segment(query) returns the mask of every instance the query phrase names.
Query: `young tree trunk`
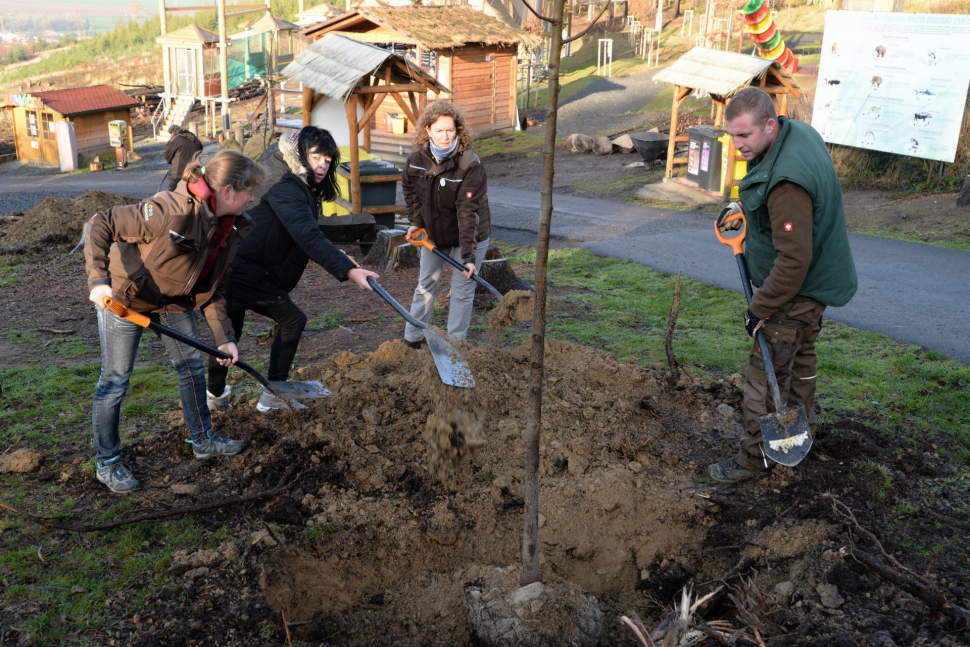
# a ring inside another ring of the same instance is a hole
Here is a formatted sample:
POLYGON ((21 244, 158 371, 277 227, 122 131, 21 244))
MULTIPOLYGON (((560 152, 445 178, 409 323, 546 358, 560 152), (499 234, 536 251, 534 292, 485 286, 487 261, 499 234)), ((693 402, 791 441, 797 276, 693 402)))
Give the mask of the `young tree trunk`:
POLYGON ((562 43, 562 23, 566 0, 553 0, 553 17, 557 22, 553 31, 549 58, 545 140, 543 150, 543 175, 535 271, 535 303, 530 365, 529 398, 527 424, 523 537, 521 586, 541 581, 539 559, 538 528, 540 438, 547 288, 547 270, 552 210, 553 185, 559 90, 559 78, 562 43))
POLYGON ((681 7, 681 0, 675 0, 673 15, 673 19, 675 19, 680 16, 681 10, 680 5, 681 7))

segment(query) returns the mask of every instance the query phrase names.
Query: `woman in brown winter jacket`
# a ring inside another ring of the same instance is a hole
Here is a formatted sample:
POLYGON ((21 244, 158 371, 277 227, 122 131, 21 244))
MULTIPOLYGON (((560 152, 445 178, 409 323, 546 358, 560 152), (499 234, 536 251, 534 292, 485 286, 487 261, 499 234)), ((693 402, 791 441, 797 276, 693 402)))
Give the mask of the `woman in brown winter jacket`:
MULTIPOLYGON (((143 327, 122 318, 103 306, 105 295, 160 324, 197 339, 194 311, 200 309, 219 349, 233 358, 220 361, 230 367, 238 358, 236 338, 225 309, 224 277, 239 246, 254 224, 242 211, 252 201, 253 191, 263 180, 264 172, 247 157, 232 151, 221 151, 204 167, 198 162, 189 163, 175 191, 160 192, 135 205, 117 207, 95 214, 85 226, 85 255, 90 298, 96 305, 103 365, 95 394, 92 419, 97 463, 96 477, 115 493, 127 493, 139 484, 122 460, 118 426, 121 403, 129 384, 143 327)), ((183 415, 195 458, 202 459, 217 455, 236 455, 244 444, 214 431, 206 401, 205 368, 199 351, 163 335, 162 342, 177 372, 183 415)))
MULTIPOLYGON (((450 103, 438 102, 428 107, 422 114, 416 129, 416 147, 408 157, 403 174, 403 190, 410 222, 407 237, 411 237, 417 229, 425 229, 435 246, 465 266, 464 272, 453 269, 447 333, 457 339, 465 339, 469 327, 476 284, 471 277, 478 271, 487 251, 491 231, 485 170, 480 159, 472 149, 472 134, 461 111, 450 103)), ((420 274, 410 310, 411 315, 424 322, 430 321, 445 261, 422 247, 420 253, 420 274)), ((424 342, 422 330, 408 323, 405 328, 405 342, 414 349, 424 342)))

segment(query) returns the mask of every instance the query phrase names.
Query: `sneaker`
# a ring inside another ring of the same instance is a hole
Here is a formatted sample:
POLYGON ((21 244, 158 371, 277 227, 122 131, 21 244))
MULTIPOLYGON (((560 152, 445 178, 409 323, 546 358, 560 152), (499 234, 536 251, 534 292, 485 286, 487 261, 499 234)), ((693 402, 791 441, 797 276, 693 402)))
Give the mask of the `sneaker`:
POLYGON ((736 458, 709 465, 707 471, 708 475, 717 482, 731 484, 762 476, 766 476, 771 473, 771 469, 755 470, 748 469, 741 466, 737 463, 736 458))
POLYGON ((205 440, 198 444, 191 440, 185 440, 192 446, 195 459, 205 459, 217 455, 232 456, 240 453, 244 446, 244 442, 230 439, 216 432, 212 432, 212 435, 205 440))
POLYGON ((128 466, 120 460, 120 455, 105 461, 97 461, 96 479, 103 483, 114 493, 123 494, 128 492, 138 487, 139 483, 133 476, 128 466))
POLYGON ((231 411, 233 407, 229 401, 231 396, 231 388, 227 385, 226 385, 221 395, 217 397, 208 391, 206 392, 207 398, 207 404, 210 411, 231 411))
POLYGON ((416 341, 404 340, 405 345, 413 349, 419 349, 423 347, 426 343, 423 337, 422 339, 416 341))
MULTIPOLYGON (((256 406, 257 410, 262 413, 283 408, 283 401, 272 393, 264 390, 256 406)), ((288 403, 291 409, 297 410, 307 408, 295 399, 289 399, 288 403)))

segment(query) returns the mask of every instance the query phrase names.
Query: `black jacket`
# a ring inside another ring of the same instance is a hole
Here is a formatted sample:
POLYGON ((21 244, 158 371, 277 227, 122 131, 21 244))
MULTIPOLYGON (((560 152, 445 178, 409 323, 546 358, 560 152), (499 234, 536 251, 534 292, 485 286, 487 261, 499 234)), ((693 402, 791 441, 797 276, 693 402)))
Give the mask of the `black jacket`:
POLYGON ((202 152, 203 146, 198 137, 189 131, 185 130, 172 137, 167 144, 164 153, 164 159, 172 166, 168 175, 176 180, 181 180, 185 167, 197 155, 202 152))
POLYGON ((255 223, 255 229, 240 247, 232 267, 228 289, 229 309, 279 302, 296 287, 309 261, 313 260, 340 281, 346 281, 348 272, 356 266, 344 253, 333 245, 321 231, 318 222, 321 206, 306 181, 309 170, 302 166, 296 153, 275 143, 260 160, 268 176, 257 194, 261 201, 246 213, 255 223))

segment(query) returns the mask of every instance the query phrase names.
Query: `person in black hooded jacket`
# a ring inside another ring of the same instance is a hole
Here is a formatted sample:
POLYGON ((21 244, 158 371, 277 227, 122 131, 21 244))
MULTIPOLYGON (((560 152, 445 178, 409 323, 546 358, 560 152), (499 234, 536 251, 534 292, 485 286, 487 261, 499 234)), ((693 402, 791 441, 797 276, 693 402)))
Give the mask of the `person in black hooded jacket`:
MULTIPOLYGON (((366 278, 379 275, 361 268, 329 241, 320 229, 318 221, 321 211, 321 200, 332 201, 337 195, 336 168, 339 163, 339 151, 329 131, 307 125, 303 130, 285 134, 260 157, 260 162, 268 176, 255 196, 257 204, 246 213, 255 223, 255 229, 241 246, 232 265, 226 291, 228 313, 237 337, 241 337, 246 311, 250 310, 274 320, 279 326, 272 346, 267 376, 270 381, 282 381, 287 379, 307 318, 289 295, 299 282, 310 260, 315 261, 339 281, 351 280, 362 289, 371 290, 366 278)), ((210 360, 207 400, 211 410, 228 410, 231 390, 225 382, 228 369, 210 360)), ((265 391, 256 408, 264 412, 280 406, 275 397, 265 391)))
POLYGON ((196 135, 190 131, 182 129, 179 125, 174 125, 168 130, 171 136, 164 151, 164 158, 171 166, 169 174, 169 191, 174 192, 182 178, 185 167, 191 162, 197 159, 203 150, 203 146, 196 135))

